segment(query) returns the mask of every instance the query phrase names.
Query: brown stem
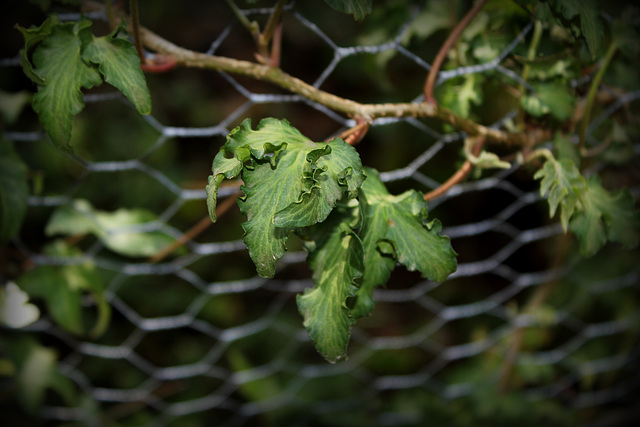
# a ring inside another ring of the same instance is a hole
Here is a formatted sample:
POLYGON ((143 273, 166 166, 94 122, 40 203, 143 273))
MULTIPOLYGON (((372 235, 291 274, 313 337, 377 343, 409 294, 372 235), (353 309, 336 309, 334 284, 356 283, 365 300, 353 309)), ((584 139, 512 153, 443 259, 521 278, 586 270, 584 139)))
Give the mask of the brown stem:
POLYGON ((436 102, 433 96, 433 91, 436 81, 437 75, 447 54, 467 27, 471 21, 488 1, 489 0, 480 0, 463 18, 456 26, 444 43, 443 43, 433 62, 425 83, 424 90, 425 102, 436 105, 436 102))
MULTIPOLYGON (((201 53, 182 48, 144 28, 140 27, 140 38, 149 49, 173 57, 177 66, 183 66, 216 70, 245 76, 268 82, 318 103, 338 112, 355 117, 362 117, 370 121, 384 117, 424 117, 435 118, 473 136, 484 136, 487 143, 494 143, 514 147, 532 146, 550 139, 552 135, 549 130, 539 128, 522 132, 509 132, 486 127, 471 120, 458 115, 447 109, 431 103, 363 104, 328 93, 284 72, 279 68, 247 61, 201 53)), ((85 10, 94 10, 103 8, 102 4, 84 0, 85 10)))
POLYGON ((351 145, 355 145, 362 140, 368 131, 371 123, 363 118, 356 118, 356 125, 353 127, 344 131, 338 138, 342 139, 346 142, 351 145))
MULTIPOLYGON (((270 58, 269 65, 274 66, 278 66, 273 64, 273 51, 269 55, 268 47, 273 38, 272 50, 276 43, 275 37, 278 36, 277 33, 281 31, 282 17, 282 13, 284 6, 288 0, 278 0, 274 6, 273 12, 269 18, 264 30, 258 37, 258 51, 263 60, 270 58)), ((276 49, 280 50, 280 45, 276 49)), ((278 63, 279 61, 279 52, 278 54, 278 63)))
POLYGON ((141 64, 146 64, 146 59, 144 53, 142 41, 140 33, 140 26, 138 6, 138 0, 130 0, 131 28, 132 26, 132 37, 133 37, 136 50, 140 59, 141 64))
MULTIPOLYGON (((454 186, 459 183, 472 171, 474 167, 470 160, 466 160, 460 169, 453 174, 447 181, 440 186, 424 195, 424 199, 426 202, 442 195, 454 186)), ((474 156, 478 156, 486 139, 480 137, 473 148, 472 153, 474 156)))
MULTIPOLYGON (((155 263, 160 261, 177 249, 183 246, 188 242, 192 240, 209 227, 212 223, 208 214, 178 239, 159 252, 148 259, 148 263, 155 263)), ((237 194, 228 198, 216 207, 216 217, 218 218, 230 209, 235 203, 238 196, 237 194)))

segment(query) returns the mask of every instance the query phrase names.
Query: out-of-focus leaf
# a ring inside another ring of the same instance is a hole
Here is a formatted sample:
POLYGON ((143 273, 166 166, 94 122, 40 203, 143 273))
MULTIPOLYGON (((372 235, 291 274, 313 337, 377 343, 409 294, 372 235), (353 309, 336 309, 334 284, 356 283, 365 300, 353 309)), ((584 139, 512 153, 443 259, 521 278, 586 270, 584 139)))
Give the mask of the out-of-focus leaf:
POLYGON ((362 20, 367 15, 371 12, 372 0, 325 0, 326 3, 337 10, 345 13, 352 14, 357 21, 362 20))
POLYGON ((15 151, 12 144, 3 138, 0 138, 0 243, 4 243, 17 234, 21 227, 27 207, 28 190, 27 175, 27 169, 23 162, 15 151))
POLYGON ((558 81, 551 82, 545 82, 535 85, 535 95, 529 95, 522 97, 521 104, 525 111, 536 117, 541 117, 547 113, 560 120, 565 120, 569 118, 573 112, 576 98, 567 85, 558 81))
POLYGON ((36 321, 40 315, 39 309, 35 305, 28 303, 29 296, 24 292, 13 282, 9 282, 6 286, 0 289, 0 323, 13 328, 20 328, 28 325, 36 321))
POLYGON ((45 230, 47 235, 64 234, 70 235, 93 234, 103 242, 107 248, 119 254, 134 257, 146 257, 154 255, 172 243, 174 239, 163 232, 157 231, 137 231, 136 228, 156 220, 156 216, 152 212, 142 209, 119 209, 113 212, 97 211, 88 201, 79 199, 74 201, 71 205, 66 205, 57 209, 50 219, 45 230))

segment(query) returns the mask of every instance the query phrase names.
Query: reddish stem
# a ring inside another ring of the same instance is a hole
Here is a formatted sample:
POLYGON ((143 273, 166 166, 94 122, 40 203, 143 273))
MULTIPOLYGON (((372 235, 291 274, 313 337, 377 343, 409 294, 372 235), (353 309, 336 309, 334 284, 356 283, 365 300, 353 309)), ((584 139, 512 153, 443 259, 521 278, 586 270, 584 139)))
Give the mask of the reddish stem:
MULTIPOLYGON (((427 201, 431 200, 443 194, 455 185, 461 182, 473 169, 473 164, 468 159, 457 172, 455 172, 447 181, 437 188, 429 192, 424 195, 424 200, 427 201)), ((474 146, 472 152, 473 156, 478 156, 485 141, 484 137, 480 137, 474 146)))
POLYGON ((433 90, 435 86, 437 75, 448 52, 456 42, 459 37, 467 27, 471 21, 488 1, 489 0, 480 0, 463 18, 456 26, 442 46, 436 56, 433 62, 425 83, 424 90, 425 102, 436 105, 436 102, 433 96, 433 90))

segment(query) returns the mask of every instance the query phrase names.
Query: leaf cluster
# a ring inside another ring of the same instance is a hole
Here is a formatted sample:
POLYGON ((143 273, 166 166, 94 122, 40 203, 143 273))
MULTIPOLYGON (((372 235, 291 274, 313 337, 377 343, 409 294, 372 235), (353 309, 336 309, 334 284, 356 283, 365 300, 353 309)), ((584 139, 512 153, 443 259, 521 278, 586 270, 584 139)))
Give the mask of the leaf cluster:
POLYGON ((22 34, 25 41, 25 47, 20 53, 20 62, 26 75, 38 86, 38 91, 33 97, 33 109, 37 113, 44 128, 58 148, 69 152, 73 150, 70 144, 73 119, 84 107, 82 88, 89 89, 99 85, 104 81, 119 89, 132 103, 140 114, 149 114, 151 110, 151 101, 145 78, 140 68, 140 61, 134 46, 128 39, 128 34, 123 24, 119 26, 109 35, 96 38, 91 32, 92 22, 84 17, 77 21, 62 23, 56 15, 51 15, 40 27, 28 29, 15 25, 22 34))
POLYGON ((533 177, 540 180, 540 194, 548 200, 550 217, 553 217, 559 208, 561 223, 565 233, 569 228, 579 240, 581 254, 588 257, 594 255, 608 242, 616 242, 629 249, 637 247, 640 242, 640 211, 636 210, 633 196, 625 189, 609 192, 603 186, 599 177, 595 175, 585 178, 580 172, 573 159, 569 158, 557 159, 548 151, 546 161, 533 177))
POLYGON ((206 191, 210 216, 214 223, 218 189, 224 179, 241 178, 243 195, 238 202, 241 211, 248 219, 242 226, 245 232, 243 238, 260 276, 271 277, 275 274, 276 260, 284 255, 289 232, 295 232, 304 239, 315 286, 297 297, 298 307, 310 336, 319 352, 329 361, 334 362, 345 358, 351 327, 357 319, 370 314, 374 304, 372 294, 375 287, 385 284, 397 262, 409 269, 420 271, 424 277, 441 282, 456 269, 456 257, 448 238, 440 235, 441 225, 437 220, 427 221, 428 211, 422 195, 416 191, 408 191, 398 196, 390 195, 375 170, 363 168, 356 150, 339 138, 326 143, 312 142, 284 120, 269 118, 261 120, 256 130, 252 130, 249 118, 230 133, 225 144, 215 158, 206 191))

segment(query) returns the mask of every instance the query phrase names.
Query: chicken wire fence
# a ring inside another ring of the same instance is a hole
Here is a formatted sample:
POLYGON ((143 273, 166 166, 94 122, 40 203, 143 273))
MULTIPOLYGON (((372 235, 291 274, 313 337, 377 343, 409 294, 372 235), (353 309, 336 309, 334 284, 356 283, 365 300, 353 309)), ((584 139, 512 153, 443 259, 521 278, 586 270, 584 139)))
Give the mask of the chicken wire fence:
MULTIPOLYGON (((172 255, 158 262, 116 256, 99 240, 83 239, 81 256, 59 257, 42 254, 42 232, 26 229, 12 242, 31 267, 93 263, 104 276, 112 317, 108 331, 97 340, 73 336, 45 316, 26 329, 58 349, 60 369, 84 395, 81 406, 68 407, 49 395, 39 415, 53 425, 75 422, 97 425, 416 425, 454 425, 480 419, 511 419, 559 422, 553 414, 565 410, 575 415, 570 421, 590 425, 620 425, 631 419, 634 395, 640 383, 635 367, 639 352, 636 334, 639 323, 636 300, 640 269, 635 262, 622 262, 611 247, 594 259, 583 260, 564 248, 568 241, 558 223, 548 219, 548 208, 527 168, 515 166, 510 169, 483 173, 429 203, 430 214, 440 219, 459 256, 459 269, 440 285, 403 270, 395 271, 386 288, 376 290, 374 315, 354 325, 348 360, 332 366, 316 354, 296 310, 295 295, 313 285, 304 263, 306 255, 294 242, 279 264, 275 280, 257 277, 241 239, 240 212, 232 211, 172 255), (512 377, 516 384, 504 395, 494 391, 509 357, 514 357, 512 377), (521 310, 537 289, 547 286, 554 295, 533 312, 521 310)), ((280 115, 322 141, 356 123, 312 101, 223 73, 191 74, 177 69, 172 76, 148 76, 156 112, 141 119, 118 93, 87 93, 86 122, 79 116, 74 124, 90 136, 102 131, 97 121, 112 122, 115 113, 125 128, 109 137, 118 149, 111 153, 86 140, 73 156, 56 151, 42 132, 33 129, 4 132, 22 153, 43 149, 45 154, 29 166, 36 171, 45 160, 61 163, 60 176, 45 176, 58 183, 29 198, 28 221, 41 222, 57 208, 83 197, 99 207, 117 209, 108 202, 123 194, 128 208, 146 203, 158 218, 137 228, 138 232, 159 230, 178 239, 206 212, 204 185, 213 156, 231 130, 246 116, 280 115), (199 79, 209 82, 200 126, 182 118, 180 93, 198 94, 188 82, 199 79), (170 92, 168 78, 180 81, 179 92, 170 92), (148 192, 163 193, 158 202, 148 202, 148 192), (174 114, 163 113, 161 103, 173 105, 174 114)), ((416 188, 425 191, 438 187, 451 171, 465 135, 455 131, 443 131, 431 122, 410 117, 377 119, 360 147, 364 163, 381 164, 382 179, 393 189, 416 188), (395 159, 384 143, 402 152, 395 159)), ((295 5, 285 9, 285 38, 289 28, 306 43, 312 38, 327 60, 315 69, 314 87, 335 87, 350 62, 392 52, 421 79, 430 68, 427 58, 411 50, 401 39, 425 5, 414 7, 408 19, 390 39, 374 45, 339 45, 335 35, 295 5)), ((490 74, 492 79, 527 85, 503 64, 513 50, 525 43, 532 27, 528 23, 492 62, 439 72, 439 83, 470 73, 490 74)), ((207 53, 217 53, 245 33, 232 17, 213 29, 215 33, 207 53)), ((622 94, 592 122, 589 138, 605 119, 640 99, 640 92, 622 94)), ((500 129, 516 114, 507 110, 493 126, 500 129)), ((245 9, 246 16, 266 17, 271 9, 245 9)), ((238 190, 233 186, 221 188, 221 197, 230 197, 238 190)), ((2 66, 18 69, 18 59, 8 58, 2 66)))

